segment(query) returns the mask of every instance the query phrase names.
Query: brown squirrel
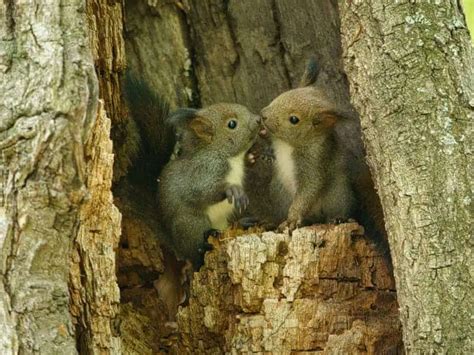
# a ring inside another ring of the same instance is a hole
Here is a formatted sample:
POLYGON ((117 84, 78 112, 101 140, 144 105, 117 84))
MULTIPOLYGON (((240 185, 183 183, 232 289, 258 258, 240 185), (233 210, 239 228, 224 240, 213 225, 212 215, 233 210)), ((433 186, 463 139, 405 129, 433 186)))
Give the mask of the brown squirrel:
POLYGON ((159 201, 161 220, 170 237, 174 251, 182 259, 190 260, 196 269, 203 263, 203 255, 207 248, 206 242, 208 234, 227 228, 230 219, 235 211, 242 211, 247 207, 249 200, 243 188, 245 154, 254 142, 260 129, 261 118, 240 105, 220 103, 201 109, 180 109, 169 117, 168 122, 178 131, 180 148, 179 154, 164 167, 159 179, 159 201))
POLYGON ((275 157, 275 175, 271 182, 271 194, 280 195, 279 202, 287 211, 286 220, 281 223, 279 229, 287 227, 292 230, 304 224, 321 223, 350 218, 354 203, 354 198, 347 172, 347 162, 343 151, 340 147, 336 138, 334 127, 338 121, 347 119, 348 113, 339 109, 321 89, 311 86, 317 78, 318 71, 315 63, 311 63, 304 75, 301 87, 281 94, 262 110, 261 114, 270 134, 275 157))
MULTIPOLYGON (((309 62, 299 87, 281 94, 262 110, 261 114, 269 133, 269 139, 273 152, 268 160, 258 159, 249 171, 246 188, 250 197, 249 215, 263 220, 264 224, 279 226, 280 231, 288 227, 290 231, 299 226, 315 223, 335 222, 354 218, 365 226, 369 234, 384 251, 388 251, 381 205, 373 184, 368 166, 365 161, 359 123, 351 109, 342 109, 319 87, 315 86, 320 70, 313 57, 309 62), (259 186, 259 192, 255 191, 254 186, 259 186)), ((262 152, 268 149, 268 143, 261 139, 259 147, 262 152)))

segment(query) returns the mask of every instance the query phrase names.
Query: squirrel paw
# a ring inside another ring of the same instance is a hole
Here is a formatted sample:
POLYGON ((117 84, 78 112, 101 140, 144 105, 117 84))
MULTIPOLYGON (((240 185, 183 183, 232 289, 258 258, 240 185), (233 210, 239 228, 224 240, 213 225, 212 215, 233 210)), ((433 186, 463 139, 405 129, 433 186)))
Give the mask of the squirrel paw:
POLYGON ((218 237, 223 233, 219 230, 215 229, 210 229, 205 232, 204 233, 204 240, 207 241, 209 237, 219 238, 218 237))
POLYGON ((256 158, 257 160, 258 155, 257 155, 253 152, 249 152, 246 157, 248 162, 248 163, 252 165, 256 163, 256 158))
POLYGON ((334 224, 336 225, 346 223, 350 221, 350 219, 340 217, 336 217, 329 220, 329 224, 334 224))
POLYGON ((261 156, 262 160, 270 162, 273 162, 275 159, 275 154, 273 148, 270 146, 268 146, 263 149, 263 152, 261 156))
POLYGON ((209 251, 213 250, 213 245, 206 241, 198 248, 198 253, 204 256, 205 253, 209 251))
POLYGON ((241 186, 235 185, 230 185, 232 186, 228 187, 225 193, 227 199, 229 203, 233 203, 235 207, 238 211, 240 213, 246 209, 249 203, 249 199, 244 190, 241 186))
POLYGON ((257 161, 259 159, 265 162, 272 163, 275 159, 275 155, 272 146, 258 147, 253 146, 246 154, 246 159, 249 165, 254 165, 257 161))
POLYGON ((246 230, 252 227, 255 227, 259 225, 261 221, 258 218, 254 217, 243 217, 238 220, 238 226, 246 230))
POLYGON ((288 229, 288 231, 291 237, 293 231, 302 225, 302 222, 299 220, 293 220, 287 219, 287 220, 281 223, 277 229, 278 232, 283 232, 288 229))

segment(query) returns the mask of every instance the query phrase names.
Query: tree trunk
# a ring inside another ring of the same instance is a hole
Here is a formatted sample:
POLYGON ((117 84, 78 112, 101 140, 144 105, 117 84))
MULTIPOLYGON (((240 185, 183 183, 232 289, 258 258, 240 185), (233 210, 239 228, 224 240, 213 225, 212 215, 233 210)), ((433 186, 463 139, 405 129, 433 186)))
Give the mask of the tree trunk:
POLYGON ((73 242, 78 230, 80 206, 87 194, 85 187, 86 163, 84 153, 85 142, 89 139, 95 119, 97 103, 97 84, 87 39, 87 26, 83 1, 70 0, 67 7, 57 1, 40 2, 30 1, 5 1, 0 4, 1 26, 0 68, 1 72, 0 94, 2 101, 0 108, 0 207, 1 280, 0 285, 0 346, 2 354, 25 353, 76 353, 75 331, 69 308, 69 268, 73 242))
POLYGON ((382 201, 394 265, 406 349, 413 353, 472 353, 472 310, 474 306, 472 271, 472 175, 472 165, 473 73, 472 48, 459 1, 433 2, 398 2, 377 0, 368 2, 356 1, 340 1, 345 69, 350 82, 351 96, 355 107, 359 110, 370 164, 382 201))
MULTIPOLYGON (((0 108, 0 274, 0 348, 2 353, 156 353, 161 351, 192 352, 272 352, 376 353, 402 350, 397 301, 389 266, 354 224, 311 227, 295 231, 293 239, 284 234, 227 232, 206 257, 206 266, 194 276, 188 305, 175 315, 176 304, 160 298, 161 280, 172 277, 177 297, 183 289, 179 275, 171 272, 181 267, 163 245, 164 238, 156 214, 156 177, 139 176, 143 161, 128 155, 130 122, 122 97, 121 80, 127 58, 128 66, 174 106, 203 106, 220 101, 240 102, 257 112, 280 93, 296 85, 308 57, 315 55, 323 70, 319 82, 341 106, 349 106, 349 90, 342 67, 338 8, 333 0, 207 1, 94 0, 61 2, 7 1, 0 4, 2 44, 0 58, 2 104, 0 108)), ((398 287, 403 296, 402 318, 408 350, 468 350, 467 310, 472 306, 472 296, 466 290, 467 260, 460 247, 467 242, 467 176, 449 169, 463 166, 462 153, 466 151, 469 82, 458 73, 473 70, 462 58, 468 50, 459 20, 448 22, 446 12, 435 25, 428 21, 432 5, 393 4, 379 9, 354 0, 342 5, 345 58, 355 104, 362 114, 371 161, 381 193, 391 234, 398 287), (441 25, 434 48, 413 25, 416 21, 430 30, 441 25), (410 46, 396 41, 392 33, 407 31, 410 46), (408 144, 395 148, 395 140, 420 143, 420 150, 408 144), (408 50, 412 46, 425 51, 423 60, 408 50), (451 157, 444 165, 428 165, 431 161, 442 162, 440 155, 451 157), (413 85, 402 85, 410 77, 417 78, 413 85), (390 54, 386 59, 375 61, 380 53, 390 54), (361 71, 363 57, 371 64, 361 71), (437 202, 451 198, 445 206, 437 202)), ((458 10, 444 5, 435 11, 450 10, 451 21, 458 10)), ((359 136, 357 121, 348 133, 359 136)))

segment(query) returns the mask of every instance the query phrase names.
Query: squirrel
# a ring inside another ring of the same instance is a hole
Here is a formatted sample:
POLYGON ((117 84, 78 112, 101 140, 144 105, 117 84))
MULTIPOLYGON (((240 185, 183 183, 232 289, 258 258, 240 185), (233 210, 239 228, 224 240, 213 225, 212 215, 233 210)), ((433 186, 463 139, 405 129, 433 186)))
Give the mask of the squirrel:
POLYGON ((389 251, 381 204, 373 183, 369 168, 365 160, 365 154, 361 137, 360 124, 354 112, 348 109, 340 109, 316 83, 320 70, 315 59, 311 57, 298 88, 284 92, 260 112, 269 133, 264 139, 259 139, 256 154, 257 158, 248 170, 245 187, 251 201, 247 215, 270 228, 277 226, 282 230, 288 227, 290 231, 299 226, 314 223, 335 222, 354 218, 364 226, 371 238, 382 252, 389 256, 389 251))
POLYGON ((275 157, 275 173, 271 182, 270 193, 279 199, 279 219, 286 214, 286 220, 280 222, 279 231, 289 227, 290 232, 294 229, 305 224, 330 222, 349 218, 353 210, 354 196, 348 174, 346 157, 337 140, 334 127, 337 122, 345 120, 349 117, 349 113, 338 108, 321 89, 312 86, 318 77, 319 69, 314 61, 310 61, 299 88, 288 91, 280 95, 261 111, 264 123, 269 132, 275 157))
POLYGON ((246 153, 253 144, 260 129, 261 117, 252 113, 245 107, 237 104, 219 103, 200 109, 180 109, 170 115, 167 122, 173 127, 179 136, 180 147, 179 154, 166 165, 159 178, 159 208, 162 222, 170 237, 170 243, 178 257, 191 261, 196 270, 203 264, 203 255, 207 248, 206 240, 209 235, 226 228, 235 210, 242 211, 247 207, 249 200, 243 188, 244 168, 246 153))

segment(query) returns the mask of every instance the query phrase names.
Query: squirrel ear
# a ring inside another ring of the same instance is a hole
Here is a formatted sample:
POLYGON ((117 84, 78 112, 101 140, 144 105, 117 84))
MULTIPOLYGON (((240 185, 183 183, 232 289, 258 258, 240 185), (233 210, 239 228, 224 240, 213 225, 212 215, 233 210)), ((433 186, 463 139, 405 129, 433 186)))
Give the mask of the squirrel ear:
POLYGON ((314 56, 309 59, 307 64, 306 69, 302 77, 300 82, 299 87, 304 87, 309 86, 315 83, 319 75, 320 71, 319 65, 318 65, 315 57, 314 56))
POLYGON ((189 128, 194 132, 196 136, 204 141, 204 142, 209 143, 211 142, 214 134, 214 131, 212 123, 209 119, 202 117, 195 117, 189 124, 189 128))
POLYGON ((317 127, 329 128, 335 125, 338 121, 351 119, 354 116, 348 111, 334 109, 330 109, 325 111, 319 112, 313 119, 313 125, 317 127))
POLYGON ((176 127, 180 126, 185 123, 196 117, 197 115, 198 110, 190 108, 180 108, 173 112, 167 119, 166 123, 171 126, 176 127))

